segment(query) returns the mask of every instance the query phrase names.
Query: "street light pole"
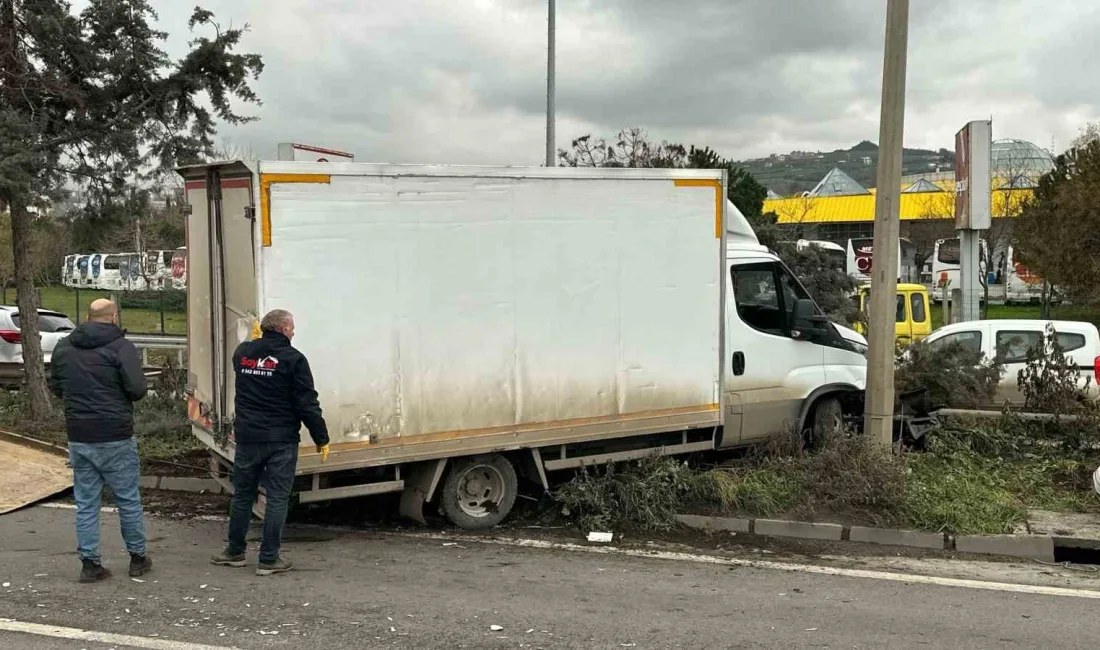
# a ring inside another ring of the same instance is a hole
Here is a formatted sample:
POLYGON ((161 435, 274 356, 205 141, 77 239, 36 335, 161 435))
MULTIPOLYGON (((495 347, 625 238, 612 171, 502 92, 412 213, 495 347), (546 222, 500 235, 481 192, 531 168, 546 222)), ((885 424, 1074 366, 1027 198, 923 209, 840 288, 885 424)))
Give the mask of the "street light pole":
POLYGON ((548 0, 548 43, 547 76, 546 125, 546 158, 545 163, 548 168, 556 165, 555 135, 555 61, 556 57, 555 46, 555 0, 548 0))
POLYGON ((909 0, 887 0, 885 47, 881 101, 879 148, 877 171, 873 255, 868 333, 869 342, 865 407, 865 432, 880 445, 889 448, 892 444, 894 399, 895 318, 899 248, 899 209, 902 159, 909 0))

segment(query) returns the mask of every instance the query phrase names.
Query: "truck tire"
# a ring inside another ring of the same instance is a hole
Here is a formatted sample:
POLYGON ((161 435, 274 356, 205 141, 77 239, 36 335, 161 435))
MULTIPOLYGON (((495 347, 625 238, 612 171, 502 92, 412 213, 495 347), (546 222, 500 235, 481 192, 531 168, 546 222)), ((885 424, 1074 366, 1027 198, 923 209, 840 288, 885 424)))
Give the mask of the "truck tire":
POLYGON ((517 475, 511 463, 503 455, 493 454, 454 460, 440 495, 443 514, 456 526, 469 530, 488 529, 500 523, 510 512, 515 502, 518 489, 517 475))
POLYGON ((813 409, 813 415, 810 427, 808 431, 807 448, 812 449, 819 449, 833 435, 843 429, 844 424, 843 415, 843 409, 839 398, 832 396, 827 396, 818 400, 813 409))

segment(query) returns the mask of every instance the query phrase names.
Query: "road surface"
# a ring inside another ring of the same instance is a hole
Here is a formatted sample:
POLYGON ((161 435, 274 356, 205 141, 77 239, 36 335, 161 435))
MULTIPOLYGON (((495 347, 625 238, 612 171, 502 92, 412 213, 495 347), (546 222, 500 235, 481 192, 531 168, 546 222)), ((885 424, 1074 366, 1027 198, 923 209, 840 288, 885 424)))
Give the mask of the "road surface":
POLYGON ((150 517, 147 523, 156 570, 141 583, 128 580, 115 515, 103 515, 106 562, 117 576, 99 585, 78 585, 72 510, 36 507, 0 516, 0 633, 0 648, 154 648, 192 650, 200 648, 385 647, 412 648, 986 648, 1095 648, 1100 635, 1098 578, 1083 574, 1081 583, 1046 576, 1072 595, 1044 595, 1029 587, 978 588, 909 582, 895 574, 889 579, 817 574, 757 566, 520 547, 506 543, 481 543, 470 539, 308 530, 291 532, 284 550, 299 570, 282 576, 258 578, 251 569, 224 569, 208 565, 208 556, 220 547, 225 524, 208 521, 180 521, 150 517), (89 637, 92 632, 121 637, 89 637))

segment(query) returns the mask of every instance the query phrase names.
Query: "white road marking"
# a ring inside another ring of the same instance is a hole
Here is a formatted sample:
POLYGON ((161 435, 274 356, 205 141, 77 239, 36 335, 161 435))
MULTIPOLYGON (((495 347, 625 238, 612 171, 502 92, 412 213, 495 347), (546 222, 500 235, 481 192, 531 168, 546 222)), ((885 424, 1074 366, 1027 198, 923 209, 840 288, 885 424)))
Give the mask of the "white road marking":
POLYGON ((1100 591, 965 579, 859 569, 853 569, 773 561, 730 558, 678 552, 634 549, 603 546, 592 546, 527 539, 493 538, 433 533, 398 533, 393 535, 422 539, 445 540, 530 548, 679 561, 718 565, 877 580, 1015 593, 1095 599, 1100 599, 1100 591))
MULTIPOLYGON (((60 502, 52 502, 48 503, 39 503, 36 507, 67 510, 76 510, 77 508, 76 504, 60 502)), ((101 513, 117 513, 117 508, 113 507, 105 506, 100 508, 101 513)))
MULTIPOLYGON (((475 543, 611 555, 679 561, 834 576, 880 580, 897 582, 1028 594, 1083 598, 1100 600, 1100 591, 955 578, 859 569, 853 569, 762 560, 717 557, 710 555, 601 546, 588 546, 570 543, 549 542, 542 540, 497 538, 431 533, 383 533, 388 536, 439 540, 456 540, 475 543)), ((335 526, 306 526, 302 528, 316 528, 353 533, 366 532, 354 528, 335 526)), ((75 505, 64 503, 43 503, 39 507, 63 509, 75 509, 75 505)), ((210 521, 226 521, 226 517, 208 516, 210 521)), ((104 512, 116 512, 115 508, 104 508, 104 512)))
POLYGON ((23 622, 12 619, 0 618, 0 631, 3 631, 56 638, 100 643, 153 650, 237 650, 231 647, 200 644, 156 638, 141 637, 84 630, 82 629, 23 622))
MULTIPOLYGON (((186 518, 195 521, 220 522, 227 522, 230 517, 222 515, 194 515, 186 518)), ((77 510, 76 505, 69 503, 39 503, 36 507, 65 510, 77 510)), ((105 506, 100 508, 101 513, 110 514, 117 514, 118 510, 116 507, 105 506)), ((146 517, 155 516, 160 516, 155 513, 144 512, 146 517)))

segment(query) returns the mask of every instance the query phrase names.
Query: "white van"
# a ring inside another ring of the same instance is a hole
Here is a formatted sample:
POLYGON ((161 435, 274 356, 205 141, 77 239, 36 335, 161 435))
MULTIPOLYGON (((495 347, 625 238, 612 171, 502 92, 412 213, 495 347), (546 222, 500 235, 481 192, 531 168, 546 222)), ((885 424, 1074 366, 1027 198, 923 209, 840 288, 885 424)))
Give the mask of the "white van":
POLYGON ((972 321, 953 324, 937 329, 924 342, 934 348, 957 343, 990 359, 999 359, 1005 370, 997 392, 997 403, 1007 403, 1017 406, 1023 406, 1024 396, 1017 385, 1020 372, 1026 368, 1028 352, 1045 343, 1045 332, 1048 325, 1054 327, 1058 343, 1066 354, 1077 364, 1080 372, 1079 386, 1090 398, 1095 399, 1100 395, 1097 384, 1100 379, 1100 333, 1095 325, 1086 322, 1070 321, 1047 321, 1035 319, 1005 319, 972 321))
MULTIPOLYGON (((939 239, 934 246, 932 268, 933 284, 931 295, 933 303, 939 303, 943 301, 946 286, 949 295, 950 290, 960 286, 961 243, 959 238, 939 239)), ((986 283, 985 270, 987 268, 988 250, 987 242, 983 238, 980 242, 980 265, 979 272, 982 283, 986 283)))

